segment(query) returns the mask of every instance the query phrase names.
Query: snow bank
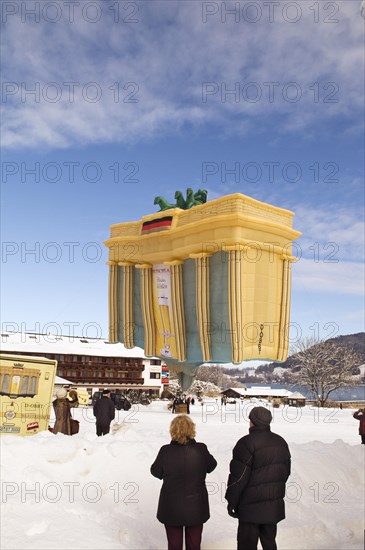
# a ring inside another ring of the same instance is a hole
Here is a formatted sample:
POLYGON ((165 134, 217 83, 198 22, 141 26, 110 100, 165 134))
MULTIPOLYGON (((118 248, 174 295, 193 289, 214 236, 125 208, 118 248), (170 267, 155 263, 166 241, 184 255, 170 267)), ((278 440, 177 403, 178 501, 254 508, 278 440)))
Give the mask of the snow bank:
MULTIPOLYGON (((167 402, 154 402, 149 407, 135 406, 128 412, 119 411, 114 433, 102 438, 96 438, 94 421, 90 409, 77 409, 75 414, 81 422, 80 434, 72 437, 47 432, 31 437, 1 436, 2 481, 2 523, 1 548, 50 549, 126 549, 142 550, 166 548, 164 528, 155 518, 161 482, 150 475, 149 469, 161 445, 169 441, 168 429, 172 416, 167 410, 167 402)), ((279 524, 277 541, 280 550, 361 550, 363 542, 363 516, 364 449, 357 434, 358 425, 349 410, 292 409, 287 407, 273 410, 274 418, 272 429, 287 438, 292 454, 292 474, 288 481, 286 502, 287 518, 279 524)), ((224 495, 232 449, 238 438, 247 433, 248 408, 239 405, 222 408, 213 398, 202 407, 197 403, 191 410, 197 426, 197 440, 204 441, 218 462, 217 469, 207 477, 212 517, 204 527, 202 550, 228 550, 236 548, 237 521, 227 515, 224 495)))

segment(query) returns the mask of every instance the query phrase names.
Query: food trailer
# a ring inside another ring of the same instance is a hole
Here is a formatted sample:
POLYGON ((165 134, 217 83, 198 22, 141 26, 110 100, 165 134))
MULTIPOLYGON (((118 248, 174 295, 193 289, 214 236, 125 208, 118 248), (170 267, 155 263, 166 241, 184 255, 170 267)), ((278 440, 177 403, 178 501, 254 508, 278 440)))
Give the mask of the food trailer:
POLYGON ((31 435, 48 429, 52 402, 52 398, 57 365, 57 361, 41 357, 0 354, 0 434, 31 435))

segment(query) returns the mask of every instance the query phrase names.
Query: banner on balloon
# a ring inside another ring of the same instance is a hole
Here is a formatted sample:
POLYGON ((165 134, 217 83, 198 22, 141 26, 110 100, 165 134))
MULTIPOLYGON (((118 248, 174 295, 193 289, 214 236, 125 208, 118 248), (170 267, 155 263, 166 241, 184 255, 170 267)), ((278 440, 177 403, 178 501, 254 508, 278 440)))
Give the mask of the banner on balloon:
POLYGON ((161 264, 157 264, 152 266, 153 280, 153 304, 154 320, 156 328, 155 355, 164 357, 177 359, 176 347, 175 330, 173 326, 172 315, 171 292, 171 288, 170 267, 161 264))

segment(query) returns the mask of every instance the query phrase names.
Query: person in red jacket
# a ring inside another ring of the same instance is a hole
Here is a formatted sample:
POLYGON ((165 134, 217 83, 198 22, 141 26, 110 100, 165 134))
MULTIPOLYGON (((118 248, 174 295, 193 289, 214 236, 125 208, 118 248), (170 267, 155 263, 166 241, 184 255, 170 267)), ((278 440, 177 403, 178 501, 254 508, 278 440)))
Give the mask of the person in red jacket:
POLYGON ((365 445, 365 408, 356 411, 353 415, 355 419, 359 420, 359 434, 361 438, 361 443, 365 445))

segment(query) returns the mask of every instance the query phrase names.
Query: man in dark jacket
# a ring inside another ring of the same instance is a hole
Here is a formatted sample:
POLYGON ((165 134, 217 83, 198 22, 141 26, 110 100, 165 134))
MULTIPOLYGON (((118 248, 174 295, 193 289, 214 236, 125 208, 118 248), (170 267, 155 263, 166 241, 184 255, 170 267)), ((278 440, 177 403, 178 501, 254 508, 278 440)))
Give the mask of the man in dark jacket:
POLYGON ((250 424, 249 434, 239 440, 233 450, 233 457, 230 464, 230 471, 225 498, 228 502, 228 514, 239 519, 237 538, 237 550, 256 550, 259 538, 264 550, 277 550, 276 541, 277 523, 285 518, 285 507, 284 503, 285 489, 285 484, 290 474, 291 457, 287 443, 281 436, 271 432, 270 425, 272 418, 271 412, 264 407, 254 407, 249 414, 250 424))
POLYGON ((96 430, 97 436, 100 436, 108 434, 110 430, 110 425, 111 421, 115 419, 115 408, 114 404, 110 398, 110 390, 104 390, 101 398, 97 400, 93 408, 93 413, 96 418, 96 430))

